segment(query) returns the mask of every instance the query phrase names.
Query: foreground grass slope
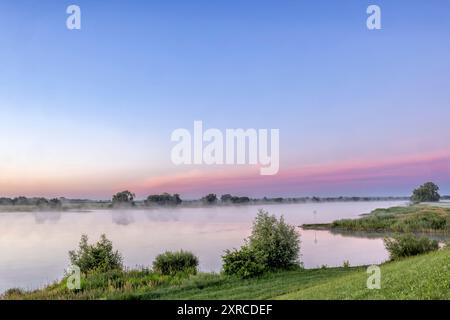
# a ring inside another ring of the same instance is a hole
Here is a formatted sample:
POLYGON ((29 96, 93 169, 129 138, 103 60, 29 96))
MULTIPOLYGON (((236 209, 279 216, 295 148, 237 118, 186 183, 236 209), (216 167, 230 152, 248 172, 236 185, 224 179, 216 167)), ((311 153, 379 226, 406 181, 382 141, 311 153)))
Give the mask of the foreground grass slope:
POLYGON ((279 299, 446 299, 450 299, 450 247, 442 250, 419 256, 409 258, 399 261, 386 263, 381 266, 381 290, 368 290, 366 287, 367 275, 365 271, 359 271, 301 290, 276 297, 279 299))
POLYGON ((303 225, 302 227, 306 229, 332 229, 349 231, 388 232, 450 232, 450 208, 446 207, 418 205, 403 207, 393 207, 385 209, 376 209, 369 214, 357 219, 349 219, 337 220, 329 224, 315 224, 303 225))
POLYGON ((217 274, 210 274, 163 276, 144 270, 140 271, 114 272, 96 275, 83 280, 82 290, 76 292, 66 289, 65 282, 58 283, 41 290, 28 293, 12 292, 4 298, 13 299, 413 299, 450 299, 450 247, 439 251, 381 265, 381 290, 370 290, 366 288, 367 275, 365 268, 337 268, 302 270, 301 269, 267 274, 257 278, 244 280, 217 274))
POLYGON ((330 268, 328 269, 315 269, 311 270, 299 269, 287 271, 268 273, 257 278, 245 279, 218 274, 202 273, 195 275, 189 275, 181 273, 174 276, 163 276, 147 270, 133 271, 115 271, 88 276, 82 280, 82 290, 75 291, 67 289, 65 280, 51 285, 44 289, 31 292, 23 293, 17 290, 11 290, 3 299, 121 299, 251 299, 269 299, 324 282, 352 273, 357 268, 330 268))

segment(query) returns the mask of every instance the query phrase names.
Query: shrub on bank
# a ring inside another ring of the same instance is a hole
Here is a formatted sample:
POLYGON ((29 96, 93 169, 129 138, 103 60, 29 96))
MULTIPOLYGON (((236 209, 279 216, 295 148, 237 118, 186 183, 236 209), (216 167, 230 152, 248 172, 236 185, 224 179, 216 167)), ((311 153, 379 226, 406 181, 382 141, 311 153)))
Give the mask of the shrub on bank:
POLYGON ((230 275, 236 275, 242 278, 247 278, 257 276, 263 273, 267 269, 266 262, 266 257, 262 255, 262 253, 258 251, 250 249, 248 246, 244 246, 239 250, 226 250, 224 256, 222 257, 223 261, 223 270, 225 274, 230 275))
POLYGON ((226 251, 223 257, 223 269, 226 274, 233 274, 244 278, 258 275, 267 270, 274 270, 287 269, 294 266, 299 266, 299 255, 300 245, 299 236, 294 226, 287 224, 282 217, 278 219, 264 210, 260 210, 254 222, 251 236, 247 239, 247 243, 238 250, 226 251))
POLYGON ((198 258, 194 254, 190 252, 181 250, 176 252, 166 252, 162 254, 158 255, 153 263, 153 270, 160 273, 164 275, 171 275, 175 274, 179 272, 186 272, 196 274, 199 262, 198 258))
POLYGON ((79 267, 81 272, 85 274, 95 272, 107 272, 113 270, 123 270, 122 257, 118 251, 114 251, 113 248, 112 242, 103 234, 100 239, 96 244, 88 244, 88 235, 82 235, 79 245, 79 249, 76 251, 69 251, 69 257, 72 265, 75 265, 79 267))
POLYGON ((266 257, 266 264, 269 269, 285 269, 299 264, 298 263, 300 246, 299 236, 294 226, 287 224, 282 216, 279 220, 273 215, 269 215, 268 211, 260 210, 253 224, 252 233, 248 240, 248 243, 251 249, 266 257))
POLYGON ((407 257, 421 254, 440 249, 437 240, 432 240, 425 237, 417 237, 412 234, 404 234, 406 235, 401 235, 390 238, 385 238, 384 240, 385 246, 388 251, 390 255, 390 260, 396 260, 403 257, 407 257))

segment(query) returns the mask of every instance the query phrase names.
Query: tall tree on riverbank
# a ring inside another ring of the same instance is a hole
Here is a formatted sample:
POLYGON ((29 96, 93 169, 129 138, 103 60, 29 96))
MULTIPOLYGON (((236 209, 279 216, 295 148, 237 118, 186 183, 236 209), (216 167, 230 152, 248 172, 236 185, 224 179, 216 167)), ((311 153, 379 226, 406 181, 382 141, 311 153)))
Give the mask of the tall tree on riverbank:
POLYGON ((439 188, 435 183, 431 182, 427 182, 414 190, 412 195, 411 198, 412 201, 417 203, 422 202, 437 202, 439 201, 441 197, 439 193, 438 194, 439 188))

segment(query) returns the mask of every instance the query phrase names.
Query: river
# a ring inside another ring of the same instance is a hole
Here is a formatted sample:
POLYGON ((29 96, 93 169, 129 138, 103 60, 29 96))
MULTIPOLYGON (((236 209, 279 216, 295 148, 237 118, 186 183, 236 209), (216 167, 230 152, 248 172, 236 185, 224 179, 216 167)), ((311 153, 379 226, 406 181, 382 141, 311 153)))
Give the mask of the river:
MULTIPOLYGON (((226 249, 238 248, 250 234, 252 222, 260 207, 278 216, 283 215, 288 223, 298 226, 305 223, 323 223, 344 218, 355 218, 376 208, 383 208, 399 205, 405 205, 406 201, 382 201, 364 202, 343 202, 225 206, 191 208, 185 207, 142 210, 101 210, 81 212, 58 212, 0 213, 0 292, 13 287, 28 289, 38 288, 61 278, 65 269, 69 266, 68 251, 76 248, 82 234, 87 234, 91 241, 97 241, 101 233, 105 233, 116 249, 120 251, 127 267, 149 266, 156 255, 165 251, 182 249, 194 252, 199 258, 201 271, 221 271, 221 256, 226 249)), ((341 266, 346 259, 352 265, 378 264, 385 261, 388 257, 381 238, 374 238, 334 234, 327 231, 309 231, 298 228, 301 236, 301 259, 306 269, 323 266, 341 266)))

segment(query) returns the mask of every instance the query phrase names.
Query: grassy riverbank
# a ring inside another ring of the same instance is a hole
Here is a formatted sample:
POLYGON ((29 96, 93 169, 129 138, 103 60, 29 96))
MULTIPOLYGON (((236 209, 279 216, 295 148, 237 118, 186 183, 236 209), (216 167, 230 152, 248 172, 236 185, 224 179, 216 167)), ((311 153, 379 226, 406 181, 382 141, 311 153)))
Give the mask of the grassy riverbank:
POLYGON ((415 205, 404 207, 395 207, 384 209, 376 209, 369 214, 357 219, 351 219, 337 220, 328 224, 309 224, 301 226, 305 229, 332 229, 348 231, 385 232, 450 232, 450 207, 443 207, 423 205, 415 205))
POLYGON ((195 275, 179 274, 175 276, 163 276, 147 270, 123 272, 119 271, 93 275, 82 279, 82 290, 76 291, 67 290, 65 280, 43 289, 27 293, 12 292, 4 298, 13 299, 414 299, 450 299, 450 247, 439 251, 381 265, 381 290, 370 290, 366 288, 367 275, 364 267, 348 268, 327 268, 304 270, 300 269, 266 274, 260 277, 244 280, 219 274, 208 274, 202 273, 195 275))

